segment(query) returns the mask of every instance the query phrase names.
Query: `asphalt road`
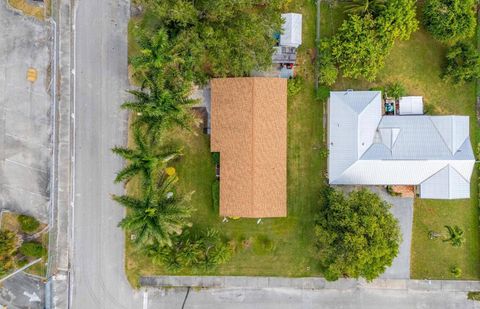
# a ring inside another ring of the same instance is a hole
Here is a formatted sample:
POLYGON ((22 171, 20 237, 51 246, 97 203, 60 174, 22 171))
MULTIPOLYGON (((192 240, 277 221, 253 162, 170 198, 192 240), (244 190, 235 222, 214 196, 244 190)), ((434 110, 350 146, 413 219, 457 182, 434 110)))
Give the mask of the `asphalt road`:
POLYGON ((142 308, 143 295, 139 293, 135 294, 127 283, 124 273, 124 235, 117 226, 124 213, 123 209, 114 203, 109 196, 113 193, 122 193, 122 186, 113 184, 114 175, 122 165, 121 160, 113 156, 110 150, 114 145, 120 145, 126 143, 126 114, 120 111, 119 105, 125 100, 125 90, 128 86, 127 77, 127 26, 129 15, 129 2, 125 0, 83 0, 78 2, 75 14, 75 139, 74 213, 73 244, 73 266, 72 297, 71 302, 74 309, 90 308, 95 309, 142 308))

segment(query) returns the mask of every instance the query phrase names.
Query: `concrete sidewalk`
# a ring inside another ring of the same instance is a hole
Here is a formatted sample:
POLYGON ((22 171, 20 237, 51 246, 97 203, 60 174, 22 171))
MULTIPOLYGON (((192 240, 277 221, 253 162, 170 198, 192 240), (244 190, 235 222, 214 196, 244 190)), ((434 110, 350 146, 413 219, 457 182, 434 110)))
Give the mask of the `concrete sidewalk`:
POLYGON ((343 290, 364 289, 399 290, 420 291, 442 291, 457 292, 480 291, 480 281, 438 280, 420 280, 398 279, 378 279, 368 282, 362 279, 342 279, 332 282, 327 281, 323 278, 316 277, 302 278, 262 277, 232 276, 157 276, 155 277, 142 277, 140 281, 141 287, 155 287, 159 288, 174 287, 219 288, 285 288, 318 290, 325 289, 343 290))

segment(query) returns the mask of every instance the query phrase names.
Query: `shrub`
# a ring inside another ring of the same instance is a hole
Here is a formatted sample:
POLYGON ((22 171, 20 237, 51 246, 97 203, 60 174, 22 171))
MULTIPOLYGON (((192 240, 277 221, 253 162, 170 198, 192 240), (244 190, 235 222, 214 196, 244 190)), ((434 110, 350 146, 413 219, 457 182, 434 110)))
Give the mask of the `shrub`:
POLYGON ((318 79, 319 83, 328 86, 330 86, 334 84, 338 76, 338 70, 333 61, 332 56, 330 45, 330 41, 324 40, 320 42, 319 51, 318 66, 319 74, 318 79))
POLYGON ((18 215, 17 220, 20 225, 22 231, 26 233, 31 234, 38 230, 40 223, 38 220, 33 217, 25 215, 18 215))
POLYGON ((298 94, 301 90, 302 86, 302 82, 300 78, 298 77, 293 77, 295 78, 288 79, 287 87, 289 96, 294 96, 298 94))
POLYGON ((261 234, 255 237, 253 241, 253 245, 252 247, 255 254, 260 255, 265 255, 275 250, 275 245, 274 241, 269 238, 265 235, 261 234))
POLYGON ((336 280, 341 277, 364 278, 371 281, 385 271, 386 267, 390 266, 398 253, 401 236, 398 221, 389 210, 391 206, 375 194, 365 189, 351 192, 347 197, 340 191, 329 188, 326 192, 324 205, 320 210, 316 222, 315 231, 320 267, 322 272, 327 280, 336 280))
POLYGON ((455 265, 450 268, 450 271, 455 278, 460 278, 462 274, 462 270, 457 266, 455 265))
POLYGON ((324 102, 329 98, 330 94, 330 89, 328 86, 320 85, 316 93, 316 98, 321 101, 324 102))
POLYGON ((454 42, 472 37, 475 32, 476 22, 474 7, 475 0, 427 0, 424 7, 424 21, 426 29, 438 40, 445 42, 454 42))
POLYGON ((461 247, 462 245, 465 241, 464 232, 460 227, 456 225, 452 227, 448 225, 444 225, 447 230, 448 234, 447 238, 444 239, 443 242, 450 242, 452 246, 457 247, 461 247))
POLYGON ((219 211, 219 197, 220 191, 219 193, 220 182, 217 178, 212 184, 212 193, 213 209, 215 213, 218 213, 219 211))
POLYGON ((212 157, 214 164, 219 165, 220 163, 220 153, 218 152, 213 152, 212 155, 212 157))
POLYGON ((147 254, 151 256, 155 264, 163 265, 171 271, 176 272, 186 268, 191 268, 206 271, 210 270, 221 264, 226 263, 232 256, 232 249, 226 241, 222 238, 217 230, 210 229, 198 231, 193 231, 190 229, 176 237, 172 246, 160 246, 156 244, 147 247, 147 254))
POLYGON ((15 264, 16 264, 14 256, 15 256, 17 249, 18 238, 16 234, 10 231, 0 230, 0 277, 6 274, 15 268, 15 264))
POLYGON ((397 83, 392 83, 386 86, 385 91, 388 97, 392 97, 396 99, 398 99, 401 97, 406 95, 406 91, 404 86, 400 83, 396 82, 397 83))
POLYGON ((468 293, 467 297, 469 300, 480 301, 480 291, 471 291, 469 292, 468 293))
POLYGON ((459 42, 450 48, 447 53, 447 64, 443 72, 444 77, 446 80, 450 80, 457 84, 462 84, 465 82, 471 82, 480 77, 480 54, 471 43, 467 43, 459 42))
POLYGON ((47 252, 43 245, 37 242, 24 242, 21 246, 19 250, 20 253, 25 256, 30 257, 39 258, 44 256, 47 252))

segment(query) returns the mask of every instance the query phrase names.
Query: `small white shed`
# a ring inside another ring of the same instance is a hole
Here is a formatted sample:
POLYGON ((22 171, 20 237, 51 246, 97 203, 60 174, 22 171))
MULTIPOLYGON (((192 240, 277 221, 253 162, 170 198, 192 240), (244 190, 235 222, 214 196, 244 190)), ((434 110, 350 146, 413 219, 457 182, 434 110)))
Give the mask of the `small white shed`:
POLYGON ((405 97, 401 97, 399 100, 399 107, 398 114, 401 115, 422 115, 424 114, 423 109, 423 97, 421 96, 407 96, 405 97))
POLYGON ((295 13, 287 13, 281 15, 284 21, 282 28, 282 33, 280 37, 280 46, 296 47, 296 48, 302 44, 302 15, 295 13))

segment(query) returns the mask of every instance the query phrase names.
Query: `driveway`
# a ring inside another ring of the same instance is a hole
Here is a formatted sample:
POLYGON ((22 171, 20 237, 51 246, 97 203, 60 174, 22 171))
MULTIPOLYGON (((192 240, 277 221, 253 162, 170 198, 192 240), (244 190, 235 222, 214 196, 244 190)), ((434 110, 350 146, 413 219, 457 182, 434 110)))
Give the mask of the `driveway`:
POLYGON ((384 190, 377 187, 369 188, 378 194, 386 201, 392 205, 391 212, 399 221, 402 235, 402 241, 400 245, 398 256, 394 260, 391 267, 390 267, 379 277, 386 279, 410 279, 410 258, 413 217, 413 208, 414 198, 404 198, 391 196, 384 190))
MULTIPOLYGON (((383 199, 392 205, 391 212, 399 221, 402 237, 402 241, 400 245, 398 256, 394 260, 392 265, 379 277, 385 279, 410 279, 410 257, 413 217, 413 208, 414 198, 408 198, 396 197, 389 195, 383 187, 375 186, 367 186, 371 191, 376 193, 383 199)), ((348 192, 356 188, 352 186, 337 186, 335 187, 345 192, 348 192)))
POLYGON ((51 144, 51 101, 47 89, 49 85, 48 69, 50 60, 49 48, 50 44, 50 33, 48 24, 36 20, 16 13, 6 7, 6 0, 1 0, 0 5, 0 209, 7 209, 32 215, 47 223, 50 188, 51 144), (33 83, 26 80, 29 67, 37 69, 37 80, 33 83))

